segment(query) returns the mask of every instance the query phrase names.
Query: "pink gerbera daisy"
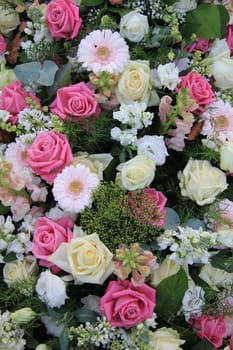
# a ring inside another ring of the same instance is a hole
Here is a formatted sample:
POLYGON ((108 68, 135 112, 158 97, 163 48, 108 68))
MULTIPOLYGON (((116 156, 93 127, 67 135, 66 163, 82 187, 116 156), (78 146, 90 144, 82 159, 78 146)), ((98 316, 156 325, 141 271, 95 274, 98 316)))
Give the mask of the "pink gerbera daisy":
POLYGON ((92 194, 99 184, 99 179, 96 174, 92 173, 86 166, 79 164, 75 166, 68 166, 64 168, 62 172, 58 174, 54 181, 53 189, 53 193, 54 197, 61 209, 73 213, 78 213, 86 207, 90 207, 92 202, 92 194))
POLYGON ((123 71, 124 67, 127 65, 129 58, 129 50, 128 46, 125 41, 118 32, 113 32, 110 30, 106 29, 104 30, 96 30, 92 32, 83 39, 80 42, 77 54, 79 63, 82 63, 84 68, 97 74, 102 71, 106 71, 115 75, 123 71))

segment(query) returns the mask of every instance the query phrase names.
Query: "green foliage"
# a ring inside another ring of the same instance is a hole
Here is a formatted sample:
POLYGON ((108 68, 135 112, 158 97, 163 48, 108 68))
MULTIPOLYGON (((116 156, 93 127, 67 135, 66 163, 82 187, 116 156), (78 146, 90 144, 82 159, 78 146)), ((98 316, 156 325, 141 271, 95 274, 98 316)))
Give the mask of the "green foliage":
POLYGON ((212 256, 211 259, 211 265, 216 268, 221 269, 229 273, 233 273, 233 253, 232 249, 225 249, 223 250, 222 250, 218 253, 217 254, 212 256))
POLYGON ((194 10, 187 13, 185 25, 183 29, 183 35, 186 37, 191 37, 195 33, 197 37, 205 39, 215 39, 224 37, 226 29, 226 25, 229 20, 229 15, 225 7, 221 5, 205 4, 201 4, 194 10))
POLYGON ((144 243, 154 241, 159 231, 154 227, 140 223, 136 218, 128 216, 125 208, 123 208, 122 203, 125 197, 125 191, 119 187, 113 182, 107 183, 103 182, 94 194, 94 201, 91 209, 87 208, 80 216, 80 225, 86 234, 91 234, 95 232, 98 234, 102 242, 113 252, 120 246, 124 244, 129 245, 133 243, 144 243))
POLYGON ((74 153, 78 151, 88 152, 88 154, 109 152, 110 146, 109 147, 110 139, 110 131, 114 124, 113 119, 109 117, 106 113, 102 113, 100 116, 93 120, 89 119, 88 121, 72 122, 68 122, 68 121, 63 124, 63 133, 67 135, 69 141, 71 146, 74 153))
POLYGON ((179 268, 181 269, 175 274, 163 280, 159 284, 156 289, 157 297, 156 296, 157 302, 155 312, 159 314, 165 321, 173 319, 179 310, 182 304, 182 301, 184 294, 188 287, 188 278, 183 268, 179 268))

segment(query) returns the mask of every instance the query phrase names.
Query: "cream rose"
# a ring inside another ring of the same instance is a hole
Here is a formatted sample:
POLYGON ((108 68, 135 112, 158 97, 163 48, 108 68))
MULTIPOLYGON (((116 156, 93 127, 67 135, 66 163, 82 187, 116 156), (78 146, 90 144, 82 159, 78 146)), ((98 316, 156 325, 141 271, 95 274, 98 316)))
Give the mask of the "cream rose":
POLYGON ((232 173, 233 173, 233 142, 231 141, 227 141, 220 146, 220 168, 225 171, 232 173))
POLYGON ((147 16, 141 14, 137 11, 132 11, 127 14, 121 17, 120 24, 120 33, 124 38, 128 39, 133 42, 138 42, 142 40, 144 36, 148 33, 149 29, 149 25, 147 16))
POLYGON ((183 349, 179 346, 185 343, 185 340, 180 339, 180 337, 179 333, 175 330, 171 328, 168 328, 164 327, 159 329, 152 333, 150 342, 151 348, 151 350, 181 350, 183 349))
POLYGON ((1 6, 0 7, 0 33, 5 34, 7 34, 15 29, 20 23, 20 18, 18 13, 12 9, 9 9, 5 7, 1 6))
POLYGON ((173 260, 171 260, 169 254, 158 267, 152 272, 151 277, 150 284, 154 287, 156 288, 162 280, 168 277, 177 273, 180 269, 180 265, 179 265, 173 260))
POLYGON ((215 82, 214 81, 215 86, 221 89, 228 89, 233 87, 233 61, 231 58, 230 50, 226 41, 226 39, 216 39, 210 51, 209 58, 210 58, 214 61, 209 65, 210 70, 210 74, 214 76, 215 82))
POLYGON ((113 158, 110 153, 96 154, 89 155, 87 152, 78 152, 76 156, 74 158, 73 165, 81 164, 84 165, 89 168, 90 171, 94 173, 98 176, 100 180, 103 180, 103 172, 107 167, 110 163, 113 158))
POLYGON ((196 160, 190 159, 187 164, 183 171, 178 173, 178 178, 180 181, 179 185, 181 189, 181 194, 189 198, 194 201, 201 206, 212 203, 217 195, 222 192, 228 187, 225 174, 221 170, 217 168, 212 166, 210 162, 206 160, 196 160))
POLYGON ((233 230, 230 228, 225 228, 218 230, 217 235, 217 242, 226 247, 231 248, 233 249, 233 230))
POLYGON ((74 238, 68 243, 62 243, 56 251, 48 259, 49 261, 54 263, 63 270, 69 273, 71 273, 76 283, 82 284, 83 283, 89 283, 102 284, 105 280, 113 271, 113 263, 112 261, 113 255, 101 241, 96 233, 74 238))
POLYGON ((216 290, 220 287, 225 287, 230 284, 232 283, 233 277, 233 273, 229 273, 224 271, 225 270, 214 268, 212 265, 208 264, 204 264, 202 268, 200 274, 199 272, 199 277, 203 280, 214 289, 216 289, 216 290))
POLYGON ((116 183, 118 183, 120 187, 123 187, 128 190, 131 191, 142 189, 149 186, 153 180, 155 175, 156 164, 155 161, 143 154, 142 155, 138 155, 126 162, 118 165, 117 169, 119 172, 116 177, 116 183))
POLYGON ((29 280, 31 276, 33 276, 38 270, 37 259, 30 255, 25 257, 22 261, 18 260, 4 264, 3 272, 4 282, 10 287, 15 284, 27 280, 29 280))
POLYGON ((159 99, 157 95, 155 97, 152 93, 152 83, 151 72, 149 64, 149 61, 137 60, 135 61, 129 61, 128 65, 120 76, 116 90, 116 94, 117 98, 121 104, 132 104, 137 101, 137 102, 141 102, 147 105, 154 105, 159 103, 159 99))

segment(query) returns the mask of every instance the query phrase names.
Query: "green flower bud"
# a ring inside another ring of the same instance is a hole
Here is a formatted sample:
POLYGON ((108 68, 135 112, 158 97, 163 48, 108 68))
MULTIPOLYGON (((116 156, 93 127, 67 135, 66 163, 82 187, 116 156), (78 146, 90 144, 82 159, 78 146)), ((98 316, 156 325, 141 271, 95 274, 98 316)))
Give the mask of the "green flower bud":
POLYGON ((11 314, 11 319, 14 323, 21 324, 26 324, 33 320, 36 316, 36 314, 31 308, 27 307, 20 309, 12 313, 11 314))

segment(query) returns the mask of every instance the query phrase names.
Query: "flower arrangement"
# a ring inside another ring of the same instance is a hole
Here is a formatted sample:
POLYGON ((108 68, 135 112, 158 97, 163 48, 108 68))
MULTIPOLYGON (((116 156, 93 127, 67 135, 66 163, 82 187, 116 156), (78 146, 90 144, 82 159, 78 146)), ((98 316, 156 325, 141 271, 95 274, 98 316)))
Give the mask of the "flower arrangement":
POLYGON ((0 349, 9 350, 35 349, 40 350, 108 349, 115 350, 233 350, 233 76, 233 1, 163 0, 57 0, 46 1, 0 0, 0 261, 1 265, 0 300, 0 349))

